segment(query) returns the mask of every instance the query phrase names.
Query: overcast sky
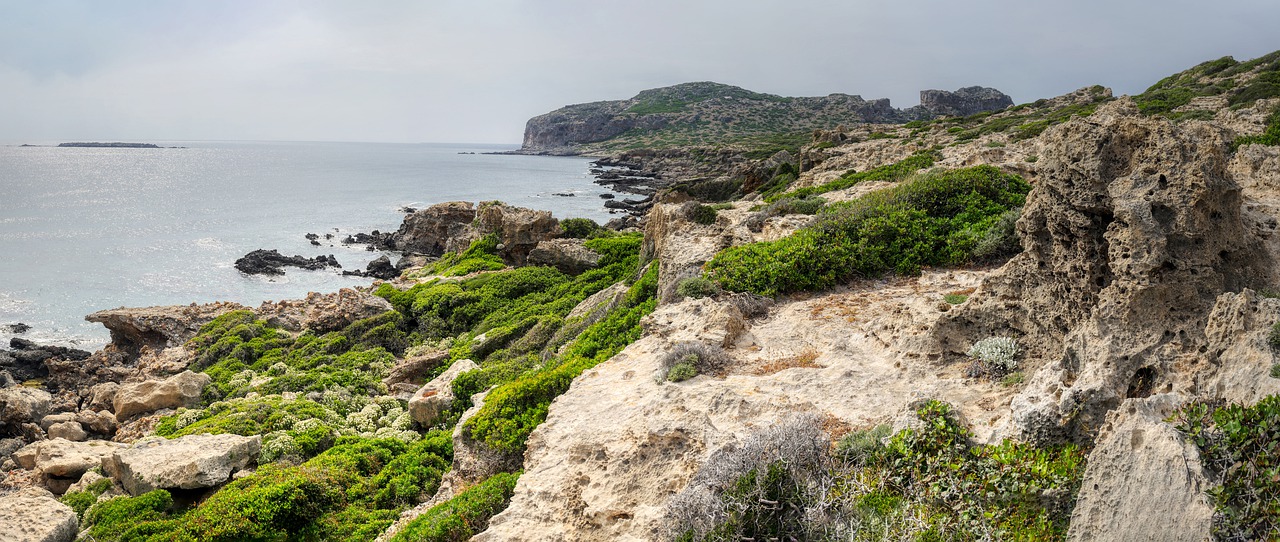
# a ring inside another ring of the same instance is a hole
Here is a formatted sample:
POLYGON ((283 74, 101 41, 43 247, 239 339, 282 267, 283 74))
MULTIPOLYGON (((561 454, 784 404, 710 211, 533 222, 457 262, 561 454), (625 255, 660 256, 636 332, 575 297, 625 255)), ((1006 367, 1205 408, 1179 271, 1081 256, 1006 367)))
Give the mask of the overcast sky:
POLYGON ((707 79, 774 94, 804 96, 846 93, 871 98, 889 97, 898 108, 917 104, 919 89, 993 85, 1021 103, 1095 84, 1111 86, 1117 94, 1139 92, 1162 77, 1203 61, 1229 55, 1246 60, 1280 48, 1280 3, 1275 0, 927 0, 731 0, 582 0, 295 0, 107 1, 0 0, 0 142, 91 140, 284 140, 519 143, 526 119, 570 103, 627 98, 644 89, 707 79))

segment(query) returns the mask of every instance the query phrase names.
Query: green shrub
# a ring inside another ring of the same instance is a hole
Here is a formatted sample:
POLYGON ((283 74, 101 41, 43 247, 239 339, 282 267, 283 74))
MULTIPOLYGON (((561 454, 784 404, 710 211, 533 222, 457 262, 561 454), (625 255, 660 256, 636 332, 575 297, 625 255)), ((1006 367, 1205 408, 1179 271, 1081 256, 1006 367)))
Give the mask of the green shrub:
POLYGON ((1280 322, 1278 322, 1272 326, 1268 339, 1268 341, 1272 348, 1280 348, 1280 322))
POLYGON ((134 540, 130 533, 138 524, 166 519, 166 511, 174 504, 170 493, 164 490, 156 490, 134 497, 116 497, 94 505, 84 513, 84 524, 82 528, 87 527, 90 536, 99 541, 134 540))
POLYGON ((1030 187, 1020 177, 1003 173, 989 165, 921 176, 909 182, 867 195, 853 202, 828 206, 816 223, 780 240, 732 247, 721 252, 705 265, 706 275, 727 290, 752 292, 767 296, 790 292, 822 290, 854 276, 873 277, 892 271, 902 274, 916 274, 922 266, 958 265, 973 259, 973 252, 991 228, 1001 222, 1003 214, 1023 204, 1030 187))
POLYGON ((721 291, 718 285, 710 280, 700 276, 698 277, 688 277, 678 281, 676 290, 678 295, 685 298, 695 298, 712 297, 718 295, 721 291))
POLYGON ((902 180, 920 170, 932 166, 942 155, 933 151, 924 151, 912 155, 902 161, 861 172, 851 171, 837 179, 819 186, 803 188, 784 193, 778 193, 765 197, 766 202, 771 203, 786 198, 803 198, 850 187, 862 182, 873 181, 889 181, 894 182, 902 180))
POLYGON ((718 213, 716 209, 710 206, 702 204, 694 204, 691 209, 690 214, 690 219, 696 223, 704 225, 714 224, 718 213))
POLYGON ((884 449, 882 442, 892 434, 892 428, 888 425, 881 424, 867 430, 854 431, 846 435, 839 440, 836 447, 837 456, 856 465, 862 466, 874 463, 879 459, 881 453, 884 449))
POLYGON ((961 304, 968 300, 968 296, 964 294, 951 293, 945 294, 943 298, 945 302, 952 305, 956 305, 961 304))
POLYGON ((497 234, 488 234, 480 239, 473 241, 466 250, 460 253, 446 253, 438 260, 422 270, 419 274, 426 275, 461 276, 480 271, 490 271, 504 269, 506 265, 497 253, 497 246, 499 242, 497 234))
POLYGON ((489 518, 507 507, 520 473, 500 473, 458 494, 454 498, 432 508, 416 518, 391 540, 394 542, 462 542, 487 529, 489 518))
POLYGON ((84 514, 97 500, 102 494, 112 487, 113 483, 110 478, 104 478, 89 485, 80 491, 66 493, 61 497, 60 501, 74 510, 80 519, 84 519, 84 514))
POLYGON ((971 376, 979 376, 991 378, 998 377, 1011 373, 1018 368, 1017 358, 1021 353, 1021 349, 1016 339, 1009 337, 989 337, 974 343, 966 354, 974 361, 969 372, 971 376))
POLYGON ((604 229, 597 223, 591 219, 583 218, 569 218, 559 222, 562 230, 562 237, 569 238, 587 239, 604 229))
POLYGON ((682 382, 698 375, 698 371, 693 361, 682 361, 672 366, 666 374, 666 380, 673 382, 682 382))
POLYGON ((1233 151, 1243 145, 1252 144, 1269 145, 1271 146, 1280 145, 1280 108, 1278 108, 1267 118, 1267 125, 1263 134, 1254 136, 1241 136, 1234 140, 1232 144, 1233 151))
POLYGON ((1221 406, 1202 402, 1195 402, 1181 409, 1174 417, 1175 426, 1199 447, 1203 464, 1213 473, 1217 485, 1207 491, 1216 510, 1211 533, 1219 540, 1266 540, 1280 530, 1280 507, 1276 506, 1276 495, 1280 495, 1280 481, 1274 473, 1280 472, 1280 455, 1274 452, 1280 445, 1280 396, 1271 395, 1252 406, 1233 404, 1221 406))

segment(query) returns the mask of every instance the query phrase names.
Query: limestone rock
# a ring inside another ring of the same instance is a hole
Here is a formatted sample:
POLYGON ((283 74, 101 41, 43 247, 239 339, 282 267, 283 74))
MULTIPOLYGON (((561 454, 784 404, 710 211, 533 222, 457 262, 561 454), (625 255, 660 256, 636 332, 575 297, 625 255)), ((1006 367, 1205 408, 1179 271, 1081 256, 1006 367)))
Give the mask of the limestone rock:
POLYGON ((1045 132, 1040 172, 1017 226, 1024 250, 972 295, 974 300, 953 310, 934 332, 946 353, 960 354, 978 339, 996 335, 1018 335, 1032 364, 1044 363, 1013 402, 1012 435, 1034 440, 1085 439, 1122 400, 1165 391, 1194 391, 1189 376, 1197 371, 1207 318, 1220 293, 1274 281, 1276 267, 1243 220, 1241 187, 1227 174, 1227 133, 1211 125, 1197 122, 1174 124, 1161 118, 1140 116, 1131 100, 1123 98, 1100 107, 1092 118, 1064 123, 1045 132))
POLYGON ((489 234, 496 234, 500 243, 498 253, 508 265, 519 266, 525 265, 529 254, 539 243, 553 238, 560 233, 559 221, 548 211, 516 207, 496 202, 481 202, 477 209, 475 224, 468 235, 451 239, 448 247, 449 251, 460 252, 466 249, 471 242, 489 234))
POLYGON ((34 488, 6 495, 0 495, 0 537, 7 541, 22 542, 72 542, 77 536, 79 525, 76 513, 68 506, 59 502, 49 492, 34 488))
POLYGON ((598 265, 601 255, 585 247, 582 239, 552 239, 540 242, 528 255, 528 264, 533 265, 541 265, 554 267, 566 274, 577 275, 598 265))
POLYGON ((119 383, 113 382, 102 382, 92 386, 89 391, 89 401, 88 408, 96 410, 108 410, 114 408, 114 398, 120 387, 119 383))
POLYGON ((40 389, 19 386, 0 389, 0 433, 7 432, 12 435, 22 424, 38 422, 44 418, 49 411, 52 397, 48 392, 40 389))
POLYGON ((389 372, 383 383, 389 387, 402 383, 421 384, 429 372, 438 366, 449 357, 449 352, 445 350, 434 350, 424 354, 406 358, 398 361, 389 372))
POLYGON ((293 331, 310 330, 318 334, 339 330, 356 321, 379 315, 392 310, 391 305, 384 299, 373 295, 365 291, 343 287, 337 293, 325 294, 310 292, 303 300, 285 300, 277 302, 265 302, 254 311, 258 318, 266 320, 269 324, 293 331))
POLYGON ((104 410, 99 411, 83 410, 76 414, 75 421, 79 423, 82 427, 94 433, 107 436, 111 436, 115 433, 118 426, 115 416, 110 411, 104 410))
POLYGON ((246 308, 236 303, 219 302, 202 305, 187 305, 138 308, 122 308, 99 311, 84 317, 87 321, 101 323, 111 332, 112 343, 122 348, 136 350, 143 346, 158 348, 181 345, 196 334, 200 328, 218 316, 234 310, 242 310, 246 308))
POLYGON ((72 412, 59 412, 61 413, 52 414, 45 416, 39 421, 40 426, 45 430, 48 431, 51 426, 59 423, 76 420, 76 413, 72 412))
POLYGON ((138 383, 126 384, 120 387, 114 398, 114 412, 118 420, 128 419, 138 414, 151 412, 165 408, 175 408, 192 405, 198 401, 205 386, 211 382, 212 378, 205 374, 185 371, 162 381, 150 380, 138 383))
POLYGON ((679 280, 701 274, 701 266, 722 249, 732 245, 734 240, 719 224, 701 225, 689 219, 694 201, 680 204, 661 203, 653 206, 646 222, 642 252, 642 260, 653 259, 660 263, 658 293, 659 303, 668 303, 677 300, 676 287, 679 280))
POLYGON ((237 471, 244 469, 256 460, 261 444, 261 436, 244 437, 230 434, 213 435, 190 435, 172 440, 155 437, 146 438, 113 453, 102 461, 103 469, 132 495, 137 495, 156 489, 167 488, 190 489, 213 487, 223 484, 237 471))
POLYGON ((1130 399, 1110 414, 1089 457, 1077 503, 1072 515, 1068 539, 1074 541, 1101 540, 1196 542, 1209 539, 1213 510, 1204 491, 1212 485, 1201 465, 1197 446, 1186 441, 1181 433, 1164 421, 1184 399, 1176 395, 1157 395, 1144 399, 1130 399))
POLYGON ((392 237, 394 246, 398 250, 440 257, 445 251, 450 239, 464 235, 477 215, 474 206, 471 202, 456 201, 437 204, 414 212, 407 215, 399 229, 392 237))
POLYGON ((24 468, 37 471, 44 475, 65 478, 77 478, 89 469, 99 466, 104 458, 108 457, 122 446, 116 443, 98 440, 75 442, 61 438, 53 438, 28 445, 14 453, 15 462, 24 468))
POLYGON ((88 435, 80 423, 73 420, 53 424, 46 430, 48 438, 53 439, 61 438, 71 441, 84 441, 88 435))
POLYGON ((1013 105, 1011 97, 993 88, 974 86, 959 89, 955 91, 931 90, 921 90, 920 95, 920 107, 935 115, 956 116, 967 116, 982 112, 997 111, 1013 105))
POLYGON ((449 409, 454 399, 452 384, 459 374, 479 368, 476 363, 469 359, 457 360, 442 374, 426 384, 416 392, 408 404, 409 413, 412 418, 424 427, 428 427, 434 423, 439 415, 449 409))

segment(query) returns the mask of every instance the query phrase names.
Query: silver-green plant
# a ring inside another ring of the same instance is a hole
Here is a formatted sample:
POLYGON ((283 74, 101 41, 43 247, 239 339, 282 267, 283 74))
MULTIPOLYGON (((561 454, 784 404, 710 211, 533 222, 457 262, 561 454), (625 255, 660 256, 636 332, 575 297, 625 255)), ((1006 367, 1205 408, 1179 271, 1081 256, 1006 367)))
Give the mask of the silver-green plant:
POLYGON ((998 336, 983 339, 973 344, 966 354, 982 365, 986 372, 1001 375, 1010 373, 1018 368, 1017 358, 1021 353, 1021 349, 1016 339, 1011 337, 1002 337, 998 336))

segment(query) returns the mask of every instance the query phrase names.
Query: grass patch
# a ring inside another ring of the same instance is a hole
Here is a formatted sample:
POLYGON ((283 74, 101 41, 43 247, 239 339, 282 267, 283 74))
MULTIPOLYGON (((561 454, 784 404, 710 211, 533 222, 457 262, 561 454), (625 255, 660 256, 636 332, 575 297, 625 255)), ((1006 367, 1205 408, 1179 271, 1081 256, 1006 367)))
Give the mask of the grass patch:
POLYGON ((954 293, 949 293, 944 295, 943 300, 947 303, 952 305, 956 305, 961 304, 967 301, 969 296, 964 294, 954 293))
POLYGON ((991 165, 923 175, 909 182, 866 195, 856 201, 828 206, 816 223, 780 240, 732 247, 721 252, 705 265, 706 275, 727 290, 751 292, 768 297, 783 293, 823 290, 852 277, 874 277, 889 272, 916 274, 922 266, 956 265, 967 262, 987 234, 1010 211, 1022 205, 1030 186, 1018 176, 1002 173, 991 165))

